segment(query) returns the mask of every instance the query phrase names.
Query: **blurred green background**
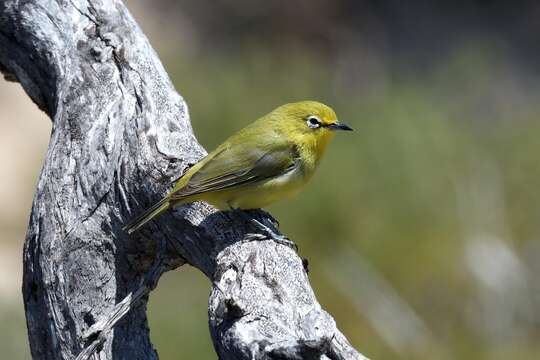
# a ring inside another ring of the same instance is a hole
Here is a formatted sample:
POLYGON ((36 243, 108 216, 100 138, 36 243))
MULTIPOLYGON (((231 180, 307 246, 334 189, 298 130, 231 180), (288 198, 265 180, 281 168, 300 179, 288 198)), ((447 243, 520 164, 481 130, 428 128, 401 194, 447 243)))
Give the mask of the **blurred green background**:
MULTIPOLYGON (((299 244, 301 255, 310 259, 310 278, 318 298, 356 348, 373 359, 540 359, 540 131, 539 71, 540 5, 533 1, 328 1, 164 1, 144 2, 140 0, 126 3, 158 52, 179 92, 187 100, 196 136, 210 150, 231 133, 283 103, 307 99, 320 100, 334 107, 340 119, 356 130, 336 137, 311 184, 296 199, 268 208, 281 223, 281 229, 299 244)), ((20 289, 22 246, 32 197, 49 136, 50 123, 25 96, 19 85, 0 82, 0 158, 2 162, 0 183, 0 348, 5 359, 29 359, 20 289)), ((196 269, 185 267, 164 276, 149 302, 151 336, 162 359, 216 359, 207 328, 208 281, 196 269)))

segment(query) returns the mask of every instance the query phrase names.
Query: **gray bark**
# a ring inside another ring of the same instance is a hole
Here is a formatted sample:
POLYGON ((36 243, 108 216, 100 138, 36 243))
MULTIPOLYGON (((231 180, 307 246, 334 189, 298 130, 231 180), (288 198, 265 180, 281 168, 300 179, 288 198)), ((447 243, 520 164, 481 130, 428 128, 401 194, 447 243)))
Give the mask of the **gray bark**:
POLYGON ((294 250, 275 241, 277 231, 270 216, 261 210, 246 215, 219 212, 204 203, 195 203, 166 214, 130 238, 120 229, 127 220, 166 194, 173 180, 206 153, 193 136, 186 104, 176 91, 151 46, 122 3, 114 0, 40 0, 30 1, 2 0, 0 4, 0 69, 8 80, 19 81, 33 101, 50 116, 53 123, 50 144, 35 196, 24 251, 23 292, 31 351, 34 359, 87 359, 99 353, 99 359, 158 359, 149 339, 146 311, 147 298, 162 273, 188 263, 201 270, 210 280, 213 286, 209 301, 210 330, 219 359, 319 359, 363 359, 337 329, 333 318, 321 308, 313 293, 301 260, 294 250), (266 226, 254 227, 251 218, 256 218, 266 226))

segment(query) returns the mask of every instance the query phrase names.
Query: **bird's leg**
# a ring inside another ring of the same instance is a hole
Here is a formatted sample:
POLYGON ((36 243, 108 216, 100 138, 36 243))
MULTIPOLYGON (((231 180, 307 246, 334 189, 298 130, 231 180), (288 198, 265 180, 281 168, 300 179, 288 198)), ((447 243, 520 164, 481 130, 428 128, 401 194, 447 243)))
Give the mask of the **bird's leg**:
MULTIPOLYGON (((268 223, 267 225, 260 221, 249 216, 247 211, 237 208, 233 207, 229 202, 228 204, 231 212, 241 217, 245 221, 249 224, 255 225, 256 228, 263 231, 266 235, 266 237, 280 244, 290 247, 296 251, 294 252, 298 252, 298 247, 295 243, 285 236, 278 233, 272 229, 276 229, 279 224, 273 217, 266 213, 267 216, 263 216, 264 221, 268 223)), ((256 236, 251 238, 252 240, 259 241, 263 240, 265 238, 257 237, 256 236)))
POLYGON ((271 239, 280 244, 291 247, 296 252, 298 252, 298 247, 295 243, 285 236, 277 233, 271 227, 264 224, 260 221, 256 219, 251 219, 251 222, 259 229, 266 233, 267 236, 271 239))
POLYGON ((267 218, 266 220, 267 220, 272 223, 272 226, 277 229, 281 228, 280 227, 280 224, 278 220, 275 218, 268 212, 262 209, 259 209, 259 211, 263 212, 267 218))
POLYGON ((251 222, 251 217, 249 217, 247 213, 243 210, 237 207, 235 207, 229 202, 227 202, 228 206, 229 206, 229 210, 231 214, 235 215, 243 220, 244 222, 249 223, 251 222))

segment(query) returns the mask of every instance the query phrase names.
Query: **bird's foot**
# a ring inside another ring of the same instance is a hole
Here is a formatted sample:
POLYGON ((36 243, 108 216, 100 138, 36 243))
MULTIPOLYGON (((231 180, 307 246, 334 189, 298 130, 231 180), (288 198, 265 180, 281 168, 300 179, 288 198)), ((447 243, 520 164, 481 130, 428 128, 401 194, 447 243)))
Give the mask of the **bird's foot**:
POLYGON ((266 233, 267 237, 273 240, 278 243, 289 247, 298 252, 298 246, 286 236, 279 234, 270 227, 264 224, 260 221, 256 219, 251 219, 251 222, 259 229, 266 233))
POLYGON ((272 223, 273 227, 277 229, 281 226, 280 225, 279 221, 275 218, 268 212, 263 209, 259 209, 260 212, 264 213, 267 218, 266 220, 272 223))

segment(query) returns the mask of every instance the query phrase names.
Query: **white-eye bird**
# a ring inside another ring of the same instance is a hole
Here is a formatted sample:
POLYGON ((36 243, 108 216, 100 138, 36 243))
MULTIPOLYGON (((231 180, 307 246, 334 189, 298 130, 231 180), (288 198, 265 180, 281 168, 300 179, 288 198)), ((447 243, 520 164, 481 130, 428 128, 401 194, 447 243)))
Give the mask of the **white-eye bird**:
POLYGON ((214 150, 189 169, 176 183, 174 187, 166 197, 151 207, 123 228, 130 234, 169 208, 194 201, 205 201, 222 210, 233 209, 250 209, 261 208, 281 199, 291 196, 299 191, 313 175, 328 144, 337 130, 352 130, 349 126, 338 122, 335 112, 329 107, 319 102, 311 101, 284 104, 232 135, 214 150))

